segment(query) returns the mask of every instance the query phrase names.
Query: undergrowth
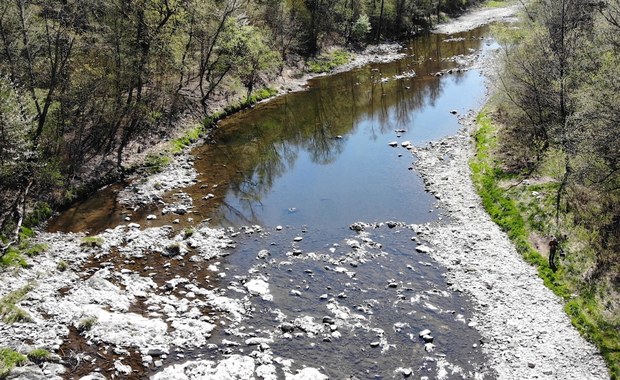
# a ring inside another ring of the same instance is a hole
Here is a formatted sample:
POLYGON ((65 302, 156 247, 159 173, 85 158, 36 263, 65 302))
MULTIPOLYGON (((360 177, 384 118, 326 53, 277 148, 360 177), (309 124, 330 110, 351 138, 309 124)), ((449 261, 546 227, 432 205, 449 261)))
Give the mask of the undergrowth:
MULTIPOLYGON (((481 198, 484 207, 494 221, 509 237, 525 261, 536 267, 546 286, 565 301, 565 310, 570 317, 573 324, 585 338, 596 344, 606 361, 613 380, 620 380, 620 332, 617 326, 605 319, 602 311, 605 306, 598 304, 594 290, 574 280, 583 276, 580 272, 577 276, 567 273, 573 269, 569 265, 554 272, 549 266, 547 259, 536 250, 529 241, 531 233, 549 234, 547 226, 554 224, 553 213, 548 210, 553 205, 552 198, 557 183, 515 186, 502 186, 508 179, 514 182, 519 179, 505 173, 497 159, 497 128, 493 125, 491 117, 483 111, 477 117, 478 128, 474 136, 476 145, 476 155, 470 162, 472 173, 472 179, 481 198), (536 201, 531 201, 531 194, 536 194, 536 201)), ((566 226, 564 233, 569 232, 573 236, 581 236, 576 226, 566 226)))
POLYGON ((0 299, 0 317, 3 322, 9 324, 20 322, 30 322, 32 320, 28 313, 16 305, 22 300, 23 300, 33 287, 31 283, 21 288, 7 294, 0 299))
POLYGON ((311 73, 323 73, 328 72, 337 67, 343 65, 347 63, 351 60, 351 54, 346 51, 342 50, 337 50, 331 53, 325 54, 308 61, 307 64, 307 71, 311 73))
POLYGON ((9 348, 0 348, 0 378, 4 378, 9 375, 10 371, 16 366, 23 365, 27 361, 27 357, 9 348))

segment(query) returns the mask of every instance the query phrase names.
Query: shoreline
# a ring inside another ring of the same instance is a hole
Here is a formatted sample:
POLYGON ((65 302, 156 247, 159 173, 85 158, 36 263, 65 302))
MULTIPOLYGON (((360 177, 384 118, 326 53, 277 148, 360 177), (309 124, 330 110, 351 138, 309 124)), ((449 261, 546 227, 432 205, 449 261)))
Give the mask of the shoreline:
MULTIPOLYGON (((471 112, 462 122, 464 126, 458 134, 416 150, 418 158, 416 166, 427 184, 428 189, 438 197, 442 212, 449 216, 446 221, 418 226, 422 238, 434 246, 430 255, 447 269, 449 284, 452 290, 466 292, 475 304, 473 327, 484 336, 483 349, 492 360, 490 365, 502 379, 544 378, 583 379, 604 379, 606 368, 596 350, 579 336, 562 309, 562 304, 542 283, 533 269, 525 264, 506 237, 490 219, 482 207, 469 178, 468 160, 472 153, 470 133, 476 125, 471 112)), ((83 234, 44 233, 37 240, 50 244, 49 251, 33 259, 33 268, 17 273, 1 273, 3 283, 9 284, 1 292, 1 296, 33 281, 38 283, 34 297, 24 307, 31 308, 39 302, 38 312, 32 316, 36 325, 3 326, 0 342, 35 336, 40 344, 57 351, 66 339, 68 326, 78 327, 85 319, 96 317, 100 321, 85 337, 92 341, 118 348, 128 345, 127 339, 137 339, 131 351, 140 351, 142 360, 159 367, 157 358, 176 355, 171 346, 191 347, 206 344, 216 321, 209 319, 201 319, 192 314, 192 307, 210 307, 232 319, 245 317, 244 302, 227 298, 210 289, 192 288, 180 282, 169 281, 165 284, 173 289, 182 286, 199 296, 195 299, 178 298, 173 294, 144 294, 157 289, 157 284, 139 270, 101 267, 85 281, 76 270, 58 271, 59 260, 76 269, 95 256, 106 256, 105 250, 118 249, 128 261, 139 261, 153 252, 163 255, 174 255, 173 247, 183 256, 184 247, 197 248, 198 252, 187 261, 215 260, 227 254, 226 247, 232 243, 227 234, 234 236, 232 232, 198 225, 190 238, 183 232, 172 234, 165 226, 141 229, 128 225, 109 230, 99 235, 105 238, 99 247, 85 247, 83 234), (162 309, 155 312, 167 316, 175 331, 165 333, 166 325, 129 311, 136 299, 162 309), (69 287, 68 295, 59 298, 58 292, 69 287), (47 320, 42 310, 57 318, 47 320), (156 340, 155 344, 145 342, 145 336, 156 340), (198 340, 190 331, 201 330, 198 340), (17 331, 14 336, 5 336, 10 331, 17 331), (116 315, 125 316, 125 321, 119 320, 116 315), (21 331, 30 327, 29 334, 21 331)), ((155 187, 155 183, 177 184, 181 188, 196 175, 187 161, 190 156, 187 150, 176 159, 182 160, 166 169, 173 178, 149 176, 146 185, 155 187), (178 165, 187 167, 186 175, 179 175, 178 165)), ((50 378, 66 377, 61 364, 49 363, 41 373, 50 378)), ((132 370, 122 358, 108 364, 121 376, 132 370)), ((355 65, 339 68, 343 72, 372 62, 360 61, 355 65)), ((234 233, 261 233, 257 228, 234 233)), ((18 371, 37 370, 38 366, 26 366, 18 371)), ((246 286, 249 293, 262 291, 246 286)), ((155 197, 136 201, 151 202, 155 197)), ((143 195, 131 188, 132 195, 143 195)), ((309 368, 308 375, 318 375, 309 368)))

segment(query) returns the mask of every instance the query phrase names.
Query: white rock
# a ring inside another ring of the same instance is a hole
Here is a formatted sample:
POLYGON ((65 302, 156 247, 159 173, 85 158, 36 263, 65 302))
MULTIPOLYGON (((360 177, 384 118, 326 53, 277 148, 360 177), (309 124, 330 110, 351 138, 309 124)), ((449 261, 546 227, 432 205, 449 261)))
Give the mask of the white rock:
POLYGON ((317 369, 311 367, 307 367, 299 371, 297 374, 293 375, 289 373, 285 373, 285 380, 327 380, 330 378, 323 374, 317 369))
POLYGON ((266 300, 271 300, 274 298, 270 294, 269 285, 267 282, 261 279, 253 279, 244 284, 249 293, 256 296, 260 296, 266 300))
POLYGON ((420 245, 415 248, 416 250, 417 251, 421 253, 428 253, 432 252, 432 249, 429 247, 425 245, 420 245))

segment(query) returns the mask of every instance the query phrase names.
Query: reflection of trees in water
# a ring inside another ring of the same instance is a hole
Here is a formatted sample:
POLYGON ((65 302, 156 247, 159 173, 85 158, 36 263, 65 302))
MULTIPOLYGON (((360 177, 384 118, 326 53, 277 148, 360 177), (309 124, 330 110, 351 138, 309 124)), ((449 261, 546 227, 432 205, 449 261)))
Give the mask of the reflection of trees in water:
MULTIPOLYGON (((289 95, 274 101, 268 106, 258 107, 247 114, 243 120, 232 118, 228 121, 235 124, 221 127, 226 135, 221 141, 227 141, 229 152, 227 163, 231 180, 229 189, 240 202, 244 212, 249 212, 249 216, 229 204, 225 205, 231 215, 246 222, 257 222, 254 208, 271 189, 278 178, 295 165, 301 148, 306 150, 312 162, 321 165, 333 163, 344 150, 344 139, 337 139, 339 135, 345 136, 359 126, 362 121, 367 120, 369 128, 366 132, 369 138, 375 140, 382 134, 390 133, 397 129, 412 129, 416 112, 426 106, 434 106, 436 101, 443 93, 445 80, 431 75, 445 67, 450 67, 455 64, 442 62, 444 58, 459 54, 470 54, 469 49, 478 49, 481 43, 476 34, 464 34, 467 40, 459 42, 443 42, 444 37, 435 35, 413 41, 408 52, 410 56, 398 62, 379 66, 381 71, 372 71, 369 67, 351 72, 319 79, 309 91, 289 95), (414 69, 418 76, 412 79, 398 80, 392 79, 396 75, 406 73, 414 69)), ((449 76, 459 83, 464 79, 465 74, 459 73, 449 76)))

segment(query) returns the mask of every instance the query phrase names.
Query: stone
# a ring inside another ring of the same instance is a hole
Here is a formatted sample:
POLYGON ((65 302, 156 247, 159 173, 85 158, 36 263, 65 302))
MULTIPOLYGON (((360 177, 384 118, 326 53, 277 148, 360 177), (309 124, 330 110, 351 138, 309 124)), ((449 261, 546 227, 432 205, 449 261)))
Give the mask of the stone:
POLYGON ((425 343, 432 343, 434 341, 434 337, 431 336, 431 335, 425 334, 427 335, 423 335, 422 338, 423 339, 425 343))
POLYGON ((132 369, 131 366, 123 364, 120 360, 116 360, 114 363, 114 367, 117 372, 122 375, 128 375, 132 373, 132 369))
POLYGON ((432 343, 426 343, 424 346, 425 351, 431 353, 429 352, 433 352, 435 348, 435 345, 432 343))
POLYGON ((429 253, 433 250, 431 248, 425 245, 420 245, 415 248, 417 252, 424 253, 429 253))
POLYGON ((392 147, 396 147, 398 146, 398 142, 397 141, 393 141, 387 144, 392 147))
POLYGON ((153 214, 149 214, 146 219, 149 220, 153 220, 157 219, 156 215, 153 214))
POLYGON ((299 242, 303 240, 303 237, 296 237, 292 240, 295 242, 299 242))
POLYGON ((21 367, 16 367, 11 370, 9 375, 5 378, 8 380, 45 380, 49 378, 44 373, 38 366, 34 365, 27 366, 21 367))
POLYGON ((258 259, 266 259, 270 254, 270 252, 268 250, 264 249, 262 250, 260 250, 257 256, 258 259))
POLYGON ((430 335, 431 334, 431 330, 427 329, 425 329, 419 332, 419 337, 421 337, 421 338, 426 335, 430 335))
POLYGON ((269 284, 265 281, 261 279, 252 279, 245 284, 246 288, 250 294, 256 296, 260 296, 266 300, 272 300, 273 298, 270 294, 269 288, 269 284))
POLYGON ((78 380, 107 380, 105 376, 100 373, 94 372, 90 374, 82 377, 78 380))
POLYGON ((323 374, 318 370, 314 368, 310 367, 306 367, 298 372, 297 374, 293 375, 287 375, 285 380, 327 380, 330 378, 323 374))
POLYGON ((359 232, 361 232, 365 230, 365 224, 361 222, 357 222, 352 224, 351 224, 349 228, 354 231, 359 232))
POLYGON ((286 322, 285 322, 280 325, 280 329, 284 332, 286 333, 290 333, 294 331, 295 330, 295 326, 293 324, 286 322))

